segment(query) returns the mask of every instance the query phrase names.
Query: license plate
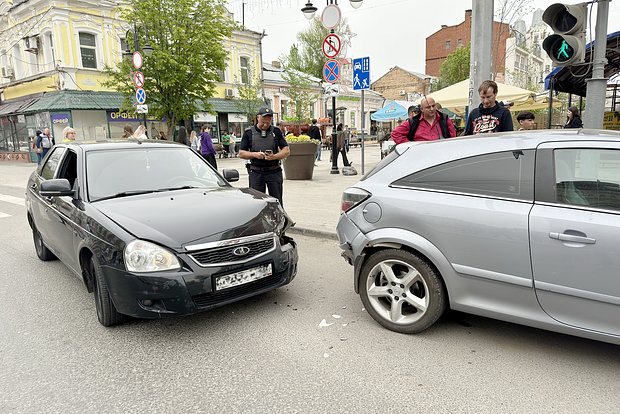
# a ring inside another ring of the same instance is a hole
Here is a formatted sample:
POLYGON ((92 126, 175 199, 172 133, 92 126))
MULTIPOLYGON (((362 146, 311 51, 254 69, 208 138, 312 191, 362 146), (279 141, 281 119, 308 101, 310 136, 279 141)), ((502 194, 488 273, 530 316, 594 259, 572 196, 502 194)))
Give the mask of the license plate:
POLYGON ((255 281, 272 275, 272 263, 266 265, 242 271, 217 277, 216 280, 216 290, 222 290, 230 288, 255 281))

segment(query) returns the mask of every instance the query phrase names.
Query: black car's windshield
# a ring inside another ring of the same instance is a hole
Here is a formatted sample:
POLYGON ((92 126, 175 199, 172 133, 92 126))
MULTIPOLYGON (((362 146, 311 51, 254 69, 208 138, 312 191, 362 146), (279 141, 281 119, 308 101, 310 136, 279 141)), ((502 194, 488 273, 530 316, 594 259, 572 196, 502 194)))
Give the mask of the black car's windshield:
POLYGON ((229 185, 214 172, 200 156, 188 148, 182 147, 175 148, 167 147, 157 148, 138 146, 134 148, 126 148, 110 150, 95 150, 87 152, 86 163, 88 196, 91 201, 153 192, 172 191, 188 188, 215 189, 229 185))

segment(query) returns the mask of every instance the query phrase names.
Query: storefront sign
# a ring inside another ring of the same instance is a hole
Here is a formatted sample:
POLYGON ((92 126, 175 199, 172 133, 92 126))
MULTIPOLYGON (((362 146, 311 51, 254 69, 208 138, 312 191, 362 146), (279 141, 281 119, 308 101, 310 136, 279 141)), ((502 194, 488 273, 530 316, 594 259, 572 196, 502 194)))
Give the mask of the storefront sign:
POLYGON ((60 124, 69 124, 70 116, 70 114, 64 113, 54 113, 52 114, 51 115, 51 120, 53 125, 60 124))
POLYGON ((216 116, 206 112, 196 112, 196 113, 193 118, 194 118, 194 122, 216 122, 216 116))
POLYGON ((247 122, 247 116, 243 114, 233 113, 229 113, 228 116, 228 121, 231 122, 247 122))
MULTIPOLYGON (((142 116, 138 116, 137 114, 124 111, 111 111, 107 112, 107 116, 108 122, 142 122, 143 120, 142 116)), ((164 122, 164 120, 157 119, 153 116, 147 116, 147 120, 151 121, 160 122, 164 122)))

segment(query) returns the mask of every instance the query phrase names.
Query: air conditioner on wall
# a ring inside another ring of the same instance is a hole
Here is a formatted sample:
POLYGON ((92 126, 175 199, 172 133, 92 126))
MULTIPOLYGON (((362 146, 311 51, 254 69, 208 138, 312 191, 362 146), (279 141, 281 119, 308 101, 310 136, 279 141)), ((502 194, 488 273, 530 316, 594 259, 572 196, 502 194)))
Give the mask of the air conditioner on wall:
POLYGON ((13 78, 14 76, 14 71, 12 67, 8 66, 3 66, 1 69, 2 77, 5 78, 13 78))
POLYGON ((225 89, 225 96, 229 98, 235 97, 234 96, 234 90, 232 89, 225 89))
POLYGON ((25 50, 32 53, 37 53, 39 49, 39 37, 37 36, 29 36, 31 37, 26 37, 24 38, 25 50))

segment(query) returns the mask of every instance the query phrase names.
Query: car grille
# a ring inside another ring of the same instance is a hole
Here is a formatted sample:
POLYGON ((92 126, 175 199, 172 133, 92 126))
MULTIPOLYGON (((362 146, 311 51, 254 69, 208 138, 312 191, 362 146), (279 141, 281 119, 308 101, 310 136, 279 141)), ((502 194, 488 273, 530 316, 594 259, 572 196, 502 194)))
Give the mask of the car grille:
POLYGON ((219 265, 247 261, 274 248, 274 238, 272 238, 241 244, 217 248, 209 249, 189 255, 200 265, 207 266, 219 265), (250 250, 243 256, 237 256, 232 252, 241 247, 245 247, 250 250))
POLYGON ((239 286, 221 291, 192 296, 193 300, 197 308, 204 308, 212 306, 248 295, 275 287, 282 283, 285 272, 280 273, 239 286))

